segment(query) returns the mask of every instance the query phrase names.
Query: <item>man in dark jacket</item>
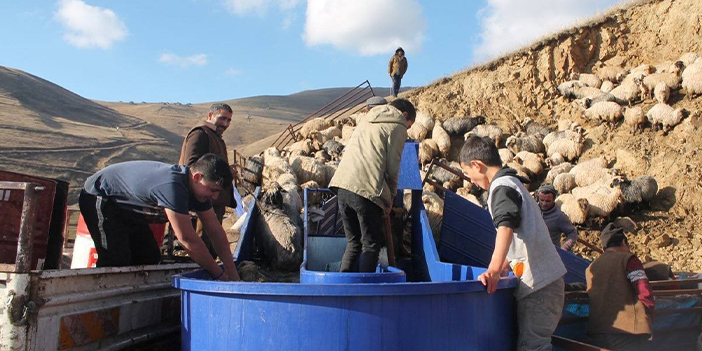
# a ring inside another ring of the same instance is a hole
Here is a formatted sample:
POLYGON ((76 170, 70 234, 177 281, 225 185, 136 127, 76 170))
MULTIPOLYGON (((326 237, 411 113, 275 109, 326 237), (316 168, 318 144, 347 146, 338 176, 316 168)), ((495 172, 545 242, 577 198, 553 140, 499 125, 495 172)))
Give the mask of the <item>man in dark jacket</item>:
POLYGON ((564 250, 571 251, 577 241, 578 233, 567 216, 555 205, 555 199, 558 194, 555 188, 550 184, 543 184, 538 190, 538 204, 541 210, 544 221, 548 228, 551 239, 554 245, 564 250), (561 245, 561 238, 562 234, 566 234, 566 240, 561 245))
MULTIPOLYGON (((188 133, 182 145, 179 163, 187 166, 191 165, 204 155, 208 153, 213 153, 228 162, 228 156, 226 144, 222 138, 223 132, 229 127, 232 117, 232 109, 227 103, 216 103, 211 106, 206 119, 202 124, 191 129, 188 133)), ((224 184, 221 192, 218 198, 213 201, 213 208, 218 221, 222 222, 226 206, 235 207, 236 205, 232 200, 232 184, 224 184)), ((216 252, 202 222, 198 219, 196 227, 196 233, 202 238, 210 253, 215 258, 216 252)), ((234 174, 233 168, 231 173, 234 174)))

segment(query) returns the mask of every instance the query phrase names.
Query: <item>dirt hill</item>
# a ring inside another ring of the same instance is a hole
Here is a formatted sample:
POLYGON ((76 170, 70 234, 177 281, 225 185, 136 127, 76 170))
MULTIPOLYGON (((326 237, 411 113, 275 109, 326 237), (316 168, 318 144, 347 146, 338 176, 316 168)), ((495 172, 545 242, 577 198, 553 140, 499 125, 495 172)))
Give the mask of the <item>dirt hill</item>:
MULTIPOLYGON (((630 69, 644 63, 653 65, 678 59, 685 52, 702 53, 702 5, 699 0, 635 1, 572 29, 544 38, 531 46, 415 90, 405 95, 420 109, 429 111, 434 118, 442 120, 461 115, 483 115, 507 131, 515 132, 518 124, 528 117, 555 127, 558 120, 567 119, 579 122, 588 132, 582 160, 604 155, 617 157, 613 167, 621 169, 629 178, 647 174, 657 178, 660 191, 652 203, 653 209, 630 214, 641 227, 633 237, 635 251, 647 260, 655 259, 671 263, 675 270, 702 270, 702 235, 696 232, 702 223, 702 154, 699 150, 702 145, 699 135, 702 96, 687 100, 684 90, 672 93, 670 104, 676 108, 685 108, 690 115, 670 133, 653 132, 648 124, 643 134, 634 136, 625 126, 619 125, 613 129, 587 121, 581 117, 582 108, 557 93, 556 87, 574 73, 594 72, 602 64, 630 69)), ((598 246, 597 231, 584 229, 580 235, 598 246)), ((637 105, 645 112, 655 103, 651 98, 637 105)), ((579 250, 584 256, 594 256, 589 250, 579 250)))

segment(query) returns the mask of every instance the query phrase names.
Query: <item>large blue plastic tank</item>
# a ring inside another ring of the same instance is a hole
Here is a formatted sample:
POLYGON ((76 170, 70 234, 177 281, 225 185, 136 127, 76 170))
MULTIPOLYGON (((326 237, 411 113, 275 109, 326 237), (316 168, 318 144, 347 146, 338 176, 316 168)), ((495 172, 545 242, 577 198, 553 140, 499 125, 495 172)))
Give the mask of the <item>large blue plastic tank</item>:
MULTIPOLYGON (((419 180, 416 157, 416 143, 408 143, 405 149, 399 187, 413 190, 412 259, 408 267, 415 282, 405 282, 404 272, 394 267, 380 266, 377 274, 368 275, 325 272, 320 267, 330 259, 306 254, 301 276, 304 283, 277 283, 215 282, 202 270, 174 277, 174 286, 181 290, 182 350, 273 350, 277 351, 390 350, 514 350, 515 328, 513 292, 517 282, 515 277, 501 279, 496 293, 489 295, 482 284, 474 279, 486 269, 440 262, 438 254, 421 200, 421 184, 419 180)), ((251 257, 255 212, 259 209, 254 205, 249 208, 249 221, 244 225, 235 255, 237 262, 251 257)), ((336 243, 319 247, 336 247, 336 243)))

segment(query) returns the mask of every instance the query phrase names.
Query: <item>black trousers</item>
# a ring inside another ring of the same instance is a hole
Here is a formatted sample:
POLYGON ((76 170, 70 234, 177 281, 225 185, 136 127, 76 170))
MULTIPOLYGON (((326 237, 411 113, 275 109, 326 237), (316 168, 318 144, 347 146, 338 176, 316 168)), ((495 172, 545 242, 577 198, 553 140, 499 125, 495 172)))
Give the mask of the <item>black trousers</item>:
POLYGON ((384 227, 383 222, 384 210, 371 201, 352 192, 340 188, 337 193, 339 209, 342 217, 347 244, 341 263, 341 272, 375 272, 380 249, 384 243, 384 227))
POLYGON ((112 200, 108 198, 91 195, 82 190, 79 199, 79 205, 81 213, 94 242, 98 256, 96 267, 127 266, 133 265, 156 264, 161 261, 161 253, 151 230, 144 217, 122 209, 112 200))

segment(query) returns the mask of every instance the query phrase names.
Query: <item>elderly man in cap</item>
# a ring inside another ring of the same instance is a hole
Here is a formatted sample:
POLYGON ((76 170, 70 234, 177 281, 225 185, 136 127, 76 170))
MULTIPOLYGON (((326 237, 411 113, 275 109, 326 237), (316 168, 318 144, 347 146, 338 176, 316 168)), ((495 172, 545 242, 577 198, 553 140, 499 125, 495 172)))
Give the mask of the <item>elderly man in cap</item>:
POLYGON ((597 346, 617 351, 622 350, 646 350, 651 331, 651 314, 655 307, 655 302, 652 295, 652 289, 641 262, 630 250, 627 239, 622 228, 610 223, 602 231, 600 235, 604 253, 586 269, 587 290, 590 306, 590 314, 588 324, 588 332, 597 346))
POLYGON ((554 245, 568 251, 572 250, 578 238, 578 233, 568 218, 555 204, 555 199, 558 193, 552 184, 543 184, 538 190, 538 204, 541 210, 542 216, 548 228, 551 239, 554 245), (561 238, 562 234, 566 234, 566 239, 561 246, 561 238))

